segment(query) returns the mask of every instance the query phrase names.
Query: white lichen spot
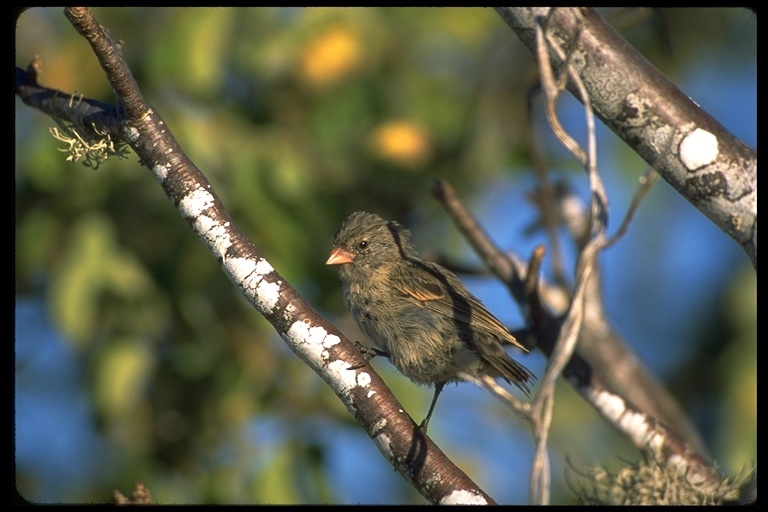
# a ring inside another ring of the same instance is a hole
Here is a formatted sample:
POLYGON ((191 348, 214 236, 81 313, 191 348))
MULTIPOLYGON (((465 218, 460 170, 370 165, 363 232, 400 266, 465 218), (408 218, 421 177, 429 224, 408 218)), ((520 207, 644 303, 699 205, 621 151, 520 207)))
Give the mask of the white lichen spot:
MULTIPOLYGON (((304 358, 312 362, 313 365, 319 368, 325 366, 327 359, 327 349, 340 341, 338 337, 334 335, 329 335, 327 331, 321 326, 313 326, 301 320, 297 320, 291 325, 286 334, 286 339, 296 352, 301 354, 304 358)), ((328 364, 327 370, 332 373, 340 373, 348 366, 342 361, 333 361, 328 364)), ((347 372, 352 373, 351 378, 354 379, 354 372, 347 372)), ((354 385, 354 380, 347 387, 354 385)))
POLYGON ((593 399, 597 407, 607 416, 612 419, 615 420, 626 411, 626 405, 623 399, 613 394, 606 391, 602 391, 594 394, 593 399))
POLYGON ((198 235, 204 237, 211 245, 211 249, 217 257, 221 257, 230 246, 231 242, 226 229, 217 219, 203 214, 199 214, 194 219, 193 226, 198 235))
POLYGON ((592 393, 592 399, 597 407, 612 421, 616 422, 620 429, 625 432, 637 446, 646 446, 656 453, 663 447, 664 437, 656 431, 645 414, 630 410, 624 400, 614 394, 604 391, 596 393, 592 393))
POLYGON ((295 347, 299 347, 302 343, 308 337, 309 325, 301 320, 297 320, 289 327, 284 336, 291 346, 295 347))
POLYGON ((246 289, 255 289, 264 276, 256 271, 258 263, 251 259, 245 258, 228 258, 227 263, 228 267, 233 279, 237 282, 241 282, 246 289))
POLYGON ((631 411, 627 411, 627 413, 622 416, 620 422, 624 429, 630 432, 644 432, 648 430, 647 418, 644 414, 631 411))
POLYGON ((322 343, 324 347, 329 348, 338 344, 342 341, 341 340, 338 336, 331 334, 327 334, 324 338, 322 343))
POLYGON ((281 286, 277 283, 271 283, 263 280, 256 286, 255 298, 261 309, 271 314, 273 309, 280 297, 280 292, 281 286))
POLYGON ((327 364, 326 368, 327 368, 326 374, 331 376, 331 380, 334 382, 333 387, 343 394, 354 388, 359 384, 356 380, 356 376, 354 371, 349 369, 349 363, 342 360, 334 360, 327 364))
MULTIPOLYGON (((363 387, 368 387, 371 383, 371 378, 369 373, 364 371, 359 373, 358 373, 356 378, 357 380, 357 385, 363 387)), ((369 397, 371 396, 370 394, 369 397)))
POLYGON ((241 284, 246 294, 257 306, 262 311, 271 313, 280 298, 280 291, 281 287, 279 283, 269 282, 264 280, 264 275, 258 271, 259 262, 248 258, 229 258, 225 263, 233 281, 241 284))
POLYGON ((441 505, 487 505, 489 504, 483 496, 474 492, 467 490, 455 490, 441 499, 439 503, 441 505))
POLYGON ((327 349, 335 345, 340 341, 338 336, 328 334, 327 330, 321 326, 311 326, 308 330, 308 339, 311 343, 320 345, 323 349, 327 349))
MULTIPOLYGON (((336 359, 329 362, 326 362, 328 358, 328 354, 326 350, 322 350, 319 352, 320 356, 320 362, 323 364, 327 363, 327 367, 330 373, 337 373, 346 376, 343 372, 347 371, 348 365, 345 364, 344 361, 336 359)), ((317 347, 322 346, 321 344, 312 343, 313 347, 317 347)), ((354 380, 344 379, 353 384, 354 384, 354 380)))
POLYGON ((263 258, 257 261, 255 269, 257 273, 263 276, 270 273, 274 271, 274 269, 271 265, 267 260, 263 258))
POLYGON ((711 132, 698 128, 686 136, 679 145, 679 155, 681 161, 690 172, 712 163, 717 158, 719 151, 718 139, 711 132))
POLYGON ((167 177, 169 168, 169 165, 155 165, 152 169, 153 173, 160 182, 163 182, 167 177))
POLYGON ((179 207, 182 214, 188 218, 195 218, 214 204, 214 198, 209 192, 202 188, 198 188, 185 196, 181 201, 179 207))
MULTIPOLYGON (((376 429, 380 426, 378 423, 371 432, 373 439, 386 459, 391 460, 395 455, 392 445, 392 439, 389 435, 385 434, 377 434, 378 430, 376 429)), ((382 428, 386 425, 381 425, 382 428)))

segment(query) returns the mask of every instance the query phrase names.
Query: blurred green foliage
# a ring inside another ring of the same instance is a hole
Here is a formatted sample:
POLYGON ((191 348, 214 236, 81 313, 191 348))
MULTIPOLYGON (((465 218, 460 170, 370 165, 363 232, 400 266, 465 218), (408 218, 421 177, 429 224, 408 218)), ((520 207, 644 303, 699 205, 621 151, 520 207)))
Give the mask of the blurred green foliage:
MULTIPOLYGON (((234 219, 278 270, 313 305, 330 317, 343 314, 336 274, 323 266, 338 222, 355 209, 366 209, 393 218, 427 219, 439 210, 429 194, 432 178, 447 178, 466 198, 500 173, 523 172, 528 160, 526 96, 535 83, 533 59, 492 9, 348 8, 96 8, 95 17, 124 43, 123 51, 147 100, 159 111, 192 160, 204 171, 234 219)), ((301 427, 319 416, 355 433, 356 423, 326 386, 286 349, 269 324, 248 307, 133 154, 126 161, 110 160, 95 171, 65 162, 48 130, 52 120, 16 101, 16 295, 44 299, 52 322, 79 357, 96 426, 115 452, 106 481, 87 483, 56 499, 105 502, 115 487, 127 493, 136 479, 146 482, 157 502, 296 503, 338 501, 326 463, 329 449, 301 427), (255 417, 280 418, 287 431, 278 443, 245 437, 242 428, 255 417), (253 460, 269 460, 267 467, 253 467, 253 460)), ((113 103, 109 86, 87 43, 69 26, 60 9, 34 8, 19 16, 16 35, 16 66, 24 67, 38 54, 43 62, 42 85, 113 103)), ((697 58, 729 37, 711 17, 744 15, 726 10, 695 17, 715 27, 704 40, 686 12, 653 13, 627 30, 629 39, 653 55, 660 68, 674 71, 677 59, 697 58)), ((405 402, 426 403, 404 379, 389 379, 405 402)), ((18 467, 22 493, 35 497, 35 476, 18 467)), ((398 480, 401 497, 392 502, 414 500, 413 492, 398 480)), ((350 336, 355 332, 343 317, 338 323, 350 336)), ((373 448, 365 457, 379 457, 373 448)))

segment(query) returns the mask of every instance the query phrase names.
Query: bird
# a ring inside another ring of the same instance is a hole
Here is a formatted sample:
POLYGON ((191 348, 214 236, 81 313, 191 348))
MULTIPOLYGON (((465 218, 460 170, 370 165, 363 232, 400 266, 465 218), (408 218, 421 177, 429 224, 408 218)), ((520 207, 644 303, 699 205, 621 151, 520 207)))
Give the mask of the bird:
POLYGON ((422 259, 410 243, 411 232, 395 221, 388 221, 373 213, 358 211, 348 215, 336 232, 326 265, 337 265, 346 308, 373 346, 369 348, 357 343, 367 360, 378 355, 386 356, 397 370, 416 384, 434 387, 433 398, 426 416, 419 426, 425 433, 439 397, 446 384, 467 380, 459 376, 462 372, 480 380, 486 375, 515 385, 530 398, 530 385, 536 380, 532 373, 508 354, 503 345, 511 345, 527 351, 498 319, 466 288, 455 274, 438 264, 422 259))

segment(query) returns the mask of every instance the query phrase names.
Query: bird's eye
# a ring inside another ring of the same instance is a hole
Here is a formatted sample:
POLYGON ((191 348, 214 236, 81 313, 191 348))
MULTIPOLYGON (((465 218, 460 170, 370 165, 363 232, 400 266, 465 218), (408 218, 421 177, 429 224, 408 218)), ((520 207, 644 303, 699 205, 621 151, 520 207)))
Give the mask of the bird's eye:
POLYGON ((363 240, 358 243, 358 249, 363 250, 367 248, 369 244, 369 241, 367 240, 363 240))

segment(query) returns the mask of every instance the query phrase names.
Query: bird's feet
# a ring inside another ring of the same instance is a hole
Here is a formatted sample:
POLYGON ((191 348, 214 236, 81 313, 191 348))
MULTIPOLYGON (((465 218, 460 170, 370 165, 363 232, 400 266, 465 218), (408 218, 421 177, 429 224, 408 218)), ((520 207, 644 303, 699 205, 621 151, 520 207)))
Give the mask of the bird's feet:
POLYGON ((355 370, 367 365, 371 359, 377 356, 382 356, 389 357, 389 354, 386 352, 372 347, 368 347, 364 345, 359 341, 355 341, 354 344, 360 353, 364 361, 360 364, 348 367, 348 370, 355 370))

